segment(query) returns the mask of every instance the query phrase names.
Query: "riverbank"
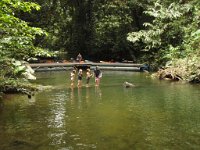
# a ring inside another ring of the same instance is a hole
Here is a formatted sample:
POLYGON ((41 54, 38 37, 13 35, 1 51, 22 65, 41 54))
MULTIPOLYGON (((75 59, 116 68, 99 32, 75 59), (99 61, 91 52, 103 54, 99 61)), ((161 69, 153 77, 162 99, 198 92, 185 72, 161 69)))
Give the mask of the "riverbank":
POLYGON ((193 59, 186 58, 182 59, 178 59, 168 62, 165 67, 159 70, 152 76, 156 77, 160 79, 163 79, 175 81, 185 81, 191 83, 200 83, 200 58, 196 57, 196 59, 193 58, 193 59))
POLYGON ((1 96, 4 92, 4 94, 11 93, 18 93, 25 94, 29 96, 30 96, 36 91, 38 91, 38 89, 36 85, 32 84, 27 81, 23 79, 4 79, 6 80, 2 80, 0 84, 0 88, 1 96))

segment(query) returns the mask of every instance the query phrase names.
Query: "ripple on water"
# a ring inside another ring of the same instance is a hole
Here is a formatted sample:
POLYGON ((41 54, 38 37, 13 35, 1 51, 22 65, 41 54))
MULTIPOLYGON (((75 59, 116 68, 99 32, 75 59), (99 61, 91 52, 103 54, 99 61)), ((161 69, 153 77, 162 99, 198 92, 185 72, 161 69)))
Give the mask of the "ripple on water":
MULTIPOLYGON (((127 150, 132 149, 168 149, 173 150, 177 149, 186 150, 191 149, 198 150, 200 146, 200 114, 199 87, 193 86, 182 85, 175 83, 165 82, 147 79, 142 74, 128 73, 121 72, 120 75, 116 72, 104 74, 101 85, 98 89, 94 87, 77 89, 67 89, 64 85, 63 79, 70 81, 66 76, 66 72, 62 73, 49 73, 53 78, 46 79, 45 83, 52 84, 59 87, 52 90, 39 93, 35 95, 35 100, 31 101, 24 96, 17 96, 4 101, 0 108, 0 140, 0 149, 19 149, 19 147, 13 147, 9 145, 13 141, 18 141, 21 139, 31 140, 40 146, 34 149, 54 149, 58 150, 95 149, 103 150, 112 149, 116 150, 123 149, 127 150), (125 81, 129 81, 139 86, 132 89, 125 89, 120 85, 125 81), (44 142, 39 142, 45 140, 44 142)), ((22 141, 20 148, 21 150, 32 149, 29 147, 25 146, 22 141)), ((44 81, 40 80, 41 85, 44 81)))

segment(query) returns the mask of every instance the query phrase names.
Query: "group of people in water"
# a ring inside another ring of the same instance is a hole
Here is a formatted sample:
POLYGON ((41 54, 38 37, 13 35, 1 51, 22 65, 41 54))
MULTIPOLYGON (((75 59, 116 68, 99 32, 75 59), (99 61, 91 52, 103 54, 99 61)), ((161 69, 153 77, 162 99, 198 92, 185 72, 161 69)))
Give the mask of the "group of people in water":
MULTIPOLYGON (((99 68, 97 65, 92 73, 89 67, 86 71, 86 87, 89 87, 89 83, 91 78, 94 77, 95 77, 95 86, 99 86, 101 77, 102 77, 102 73, 99 68)), ((83 72, 83 70, 81 69, 79 69, 77 75, 78 82, 77 86, 80 87, 82 86, 83 72)), ((77 70, 75 69, 74 68, 70 74, 71 80, 71 87, 75 87, 74 86, 76 75, 77 70)))

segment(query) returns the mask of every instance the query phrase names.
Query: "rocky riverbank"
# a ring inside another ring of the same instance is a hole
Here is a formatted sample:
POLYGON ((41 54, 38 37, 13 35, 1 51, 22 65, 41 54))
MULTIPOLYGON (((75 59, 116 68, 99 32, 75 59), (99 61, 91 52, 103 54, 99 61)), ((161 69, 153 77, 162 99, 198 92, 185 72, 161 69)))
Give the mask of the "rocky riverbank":
POLYGON ((177 59, 167 63, 165 67, 161 69, 159 69, 156 73, 151 76, 156 77, 160 79, 164 79, 176 81, 186 81, 192 83, 200 83, 200 58, 198 57, 194 58, 194 57, 191 59, 187 58, 183 59, 177 59))

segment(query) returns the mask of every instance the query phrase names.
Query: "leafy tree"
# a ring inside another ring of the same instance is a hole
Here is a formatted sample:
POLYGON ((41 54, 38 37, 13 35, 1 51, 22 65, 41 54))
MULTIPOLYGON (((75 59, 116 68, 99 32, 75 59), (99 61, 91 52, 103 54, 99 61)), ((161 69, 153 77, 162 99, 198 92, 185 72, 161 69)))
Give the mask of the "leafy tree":
POLYGON ((148 22, 144 23, 145 29, 137 32, 133 32, 128 34, 128 40, 134 43, 143 43, 144 45, 143 49, 145 58, 148 62, 150 60, 157 63, 156 66, 160 65, 166 67, 166 70, 159 72, 160 77, 169 77, 175 79, 181 79, 186 80, 192 82, 200 82, 200 69, 199 71, 200 58, 199 51, 200 47, 199 43, 200 39, 199 25, 200 21, 199 14, 200 13, 199 9, 200 5, 199 1, 194 0, 192 1, 184 1, 177 3, 162 3, 159 1, 156 2, 153 7, 148 7, 147 11, 144 12, 153 18, 152 22, 148 22))
POLYGON ((33 0, 41 5, 41 11, 37 12, 34 11, 31 17, 27 17, 24 13, 20 14, 20 17, 24 18, 24 20, 29 21, 32 25, 44 28, 49 34, 49 37, 38 36, 35 42, 36 45, 39 45, 53 51, 63 51, 67 52, 69 56, 74 56, 81 52, 85 55, 89 52, 88 51, 93 44, 93 28, 94 30, 93 23, 94 25, 93 10, 94 0, 86 0, 82 1, 76 0, 77 1, 67 0, 48 0, 50 1, 42 0, 33 0))
MULTIPOLYGON (((176 58, 185 57, 187 49, 184 44, 187 40, 186 40, 188 35, 191 35, 191 31, 195 31, 192 26, 188 26, 188 22, 193 22, 194 17, 196 12, 192 10, 197 6, 188 3, 180 4, 174 3, 170 3, 170 5, 161 4, 158 0, 153 7, 149 7, 145 13, 150 16, 154 18, 152 22, 147 22, 143 24, 146 28, 145 30, 141 30, 137 32, 133 32, 128 34, 128 40, 134 43, 143 42, 145 45, 142 50, 147 60, 157 61, 158 64, 165 64, 166 61, 176 58)), ((198 22, 194 23, 195 24, 198 22)))
POLYGON ((133 0, 129 1, 124 1, 113 0, 109 1, 100 1, 96 5, 95 22, 96 36, 96 44, 95 51, 102 57, 97 59, 109 60, 112 59, 121 61, 122 59, 136 60, 137 56, 139 56, 137 49, 140 49, 137 46, 126 40, 127 33, 134 30, 138 30, 142 28, 142 23, 146 16, 146 15, 141 14, 148 4, 148 2, 144 1, 133 0))
POLYGON ((40 35, 44 34, 44 31, 39 28, 29 26, 28 23, 20 19, 15 16, 15 12, 19 10, 26 12, 31 12, 31 8, 32 9, 40 10, 40 6, 34 3, 31 3, 18 0, 2 0, 0 3, 0 34, 0 57, 5 57, 14 58, 22 60, 22 59, 26 59, 32 55, 35 51, 37 49, 33 44, 33 39, 34 41, 36 35, 40 35))
POLYGON ((148 3, 145 0, 141 1, 137 0, 125 1, 113 0, 109 1, 95 0, 97 1, 91 0, 51 0, 47 1, 43 0, 33 0, 42 6, 40 12, 33 12, 30 18, 23 14, 19 14, 23 19, 28 21, 34 26, 41 27, 48 31, 49 35, 48 37, 37 37, 36 41, 36 45, 41 45, 51 50, 62 50, 68 53, 68 56, 75 57, 80 51, 85 59, 98 59, 109 60, 113 58, 116 59, 122 59, 123 57, 131 59, 138 55, 136 50, 135 45, 126 40, 126 36, 128 32, 142 28, 142 23, 146 15, 142 14, 144 8, 146 8, 148 3), (118 57, 121 56, 122 58, 118 57))
MULTIPOLYGON (((30 25, 26 22, 16 17, 16 12, 21 11, 25 12, 30 13, 32 9, 40 10, 40 6, 37 4, 31 2, 27 2, 19 0, 1 0, 0 3, 0 63, 0 71, 1 69, 0 76, 0 92, 2 91, 6 91, 6 90, 8 86, 11 90, 14 85, 24 84, 22 83, 26 81, 24 79, 24 75, 23 77, 21 76, 24 72, 25 71, 23 66, 19 65, 19 66, 14 65, 13 61, 12 61, 14 58, 20 60, 28 59, 29 58, 36 55, 43 50, 34 46, 33 41, 35 39, 36 35, 41 35, 46 33, 42 30, 42 29, 34 27, 28 26, 30 25), (17 82, 19 81, 21 77, 22 77, 23 82, 17 82), (11 81, 13 82, 8 82, 11 81)), ((17 86, 15 86, 15 90, 17 90, 17 86)))

